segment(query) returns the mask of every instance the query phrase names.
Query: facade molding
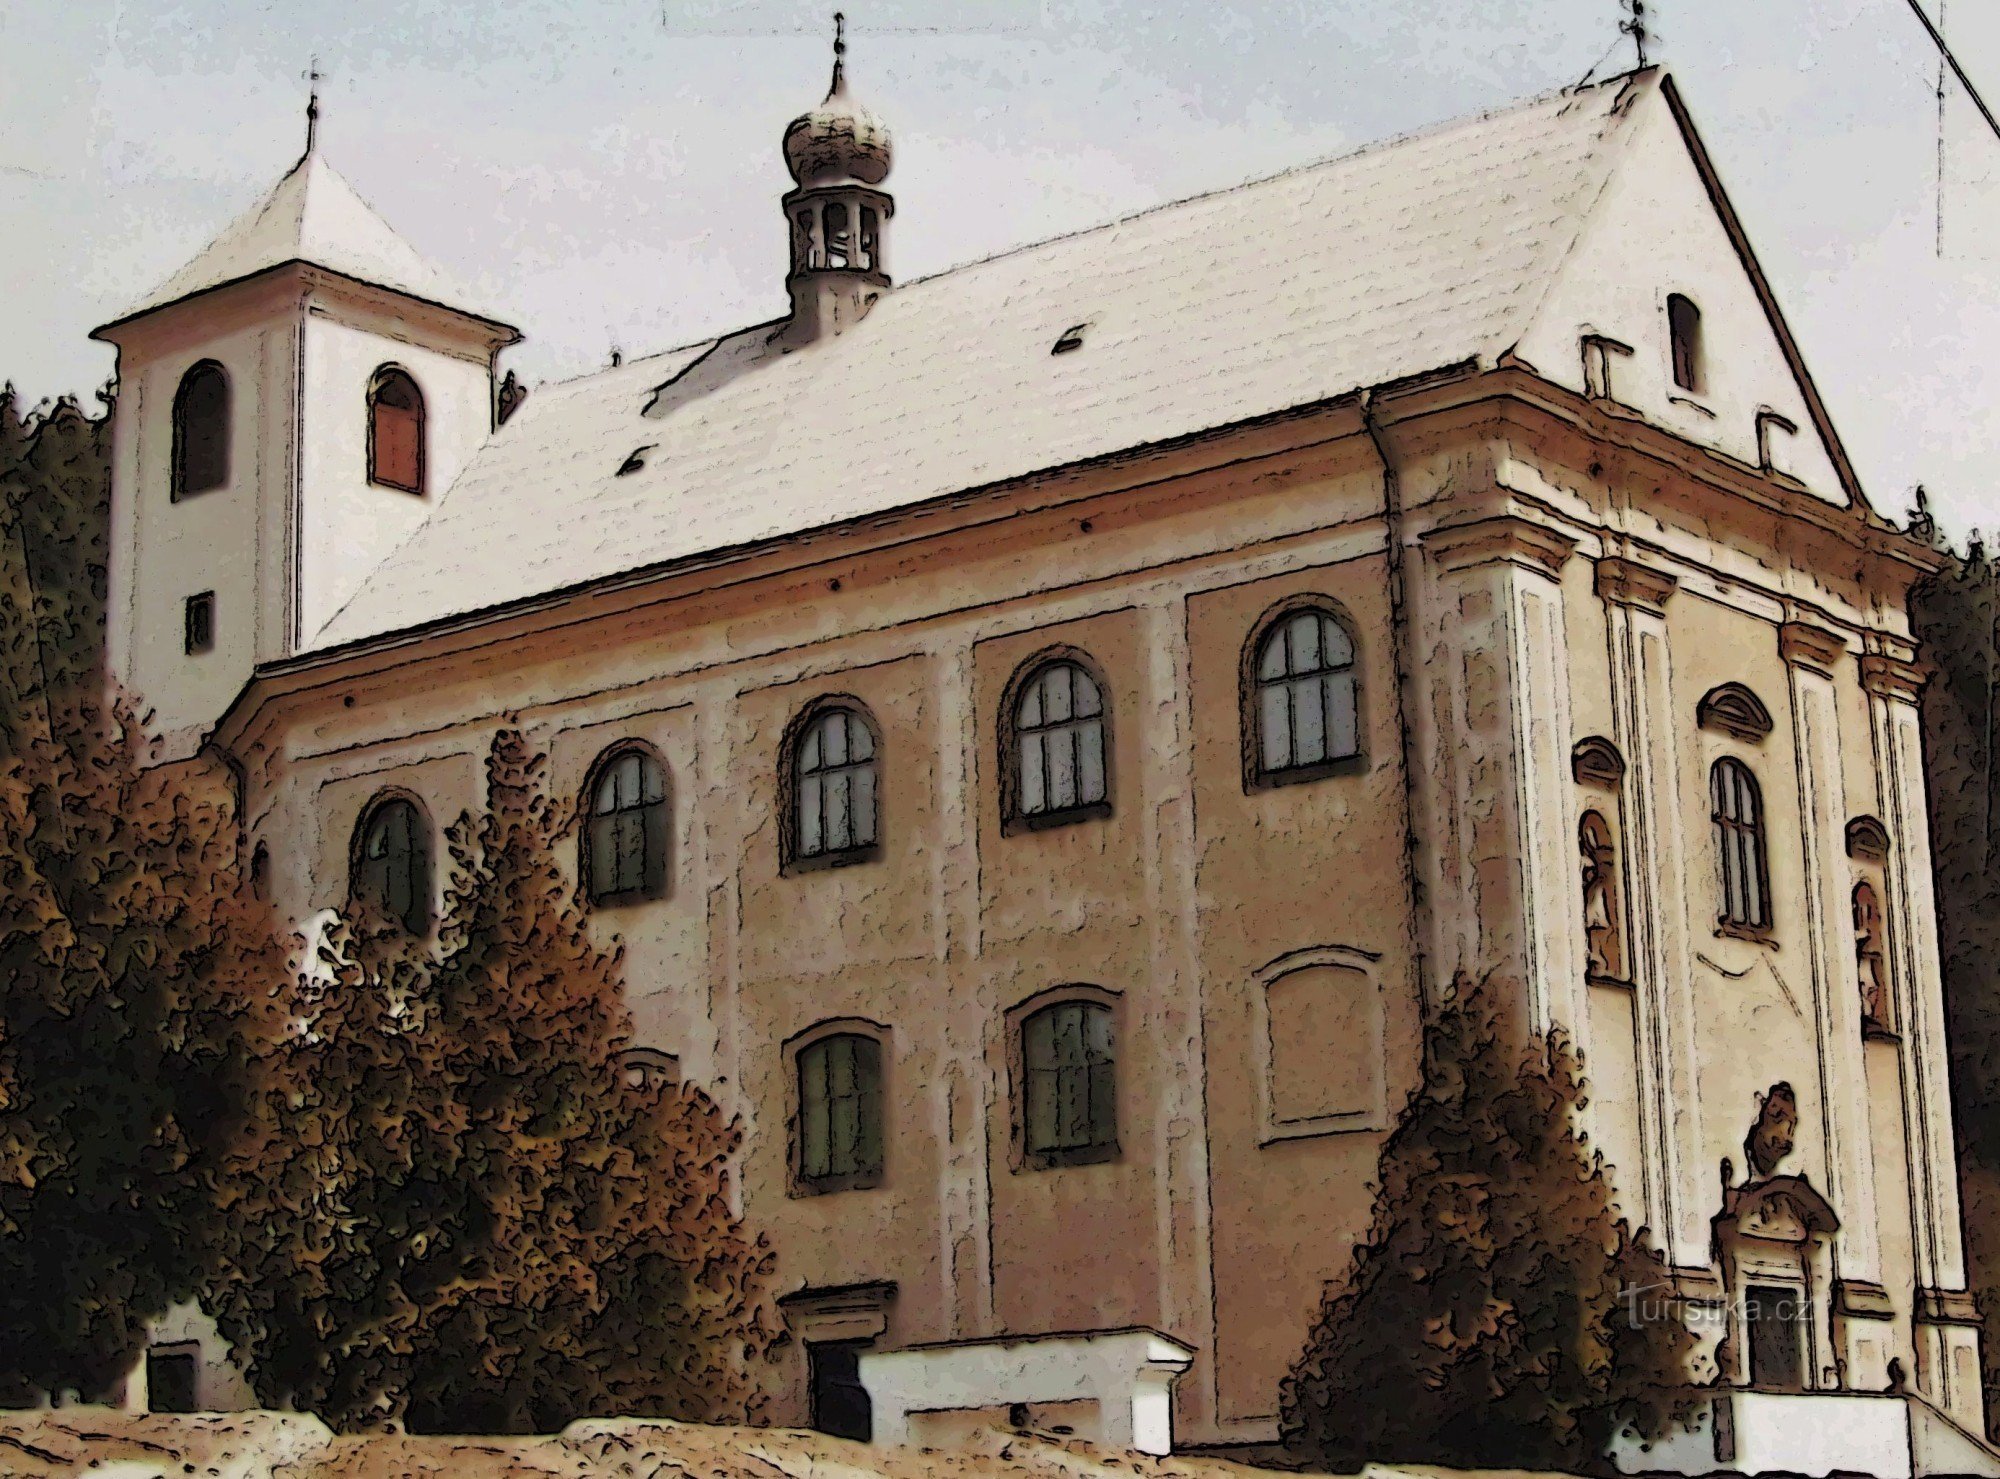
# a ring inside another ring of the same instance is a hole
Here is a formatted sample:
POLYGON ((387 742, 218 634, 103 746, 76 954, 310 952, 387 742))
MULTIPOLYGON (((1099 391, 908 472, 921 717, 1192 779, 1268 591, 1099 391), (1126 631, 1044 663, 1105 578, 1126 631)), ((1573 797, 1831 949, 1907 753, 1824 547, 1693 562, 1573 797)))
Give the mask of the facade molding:
POLYGON ((1596 566, 1596 593, 1604 602, 1634 608, 1656 617, 1664 615, 1666 604, 1679 588, 1679 578, 1664 570, 1642 564, 1621 556, 1606 556, 1598 560, 1596 566))
POLYGON ((1931 675, 1927 665, 1887 654, 1870 653, 1861 657, 1861 679, 1864 689, 1872 695, 1912 704, 1916 703, 1931 675))
POLYGON ((1512 514, 1500 514, 1486 518, 1433 527, 1418 537, 1444 571, 1454 573, 1495 563, 1507 563, 1540 575, 1558 577, 1578 546, 1576 538, 1531 519, 1512 514))
POLYGON ((1779 654, 1788 665, 1803 667, 1832 678, 1835 665, 1847 652, 1846 641, 1839 634, 1817 625, 1801 621, 1787 621, 1778 628, 1779 654))

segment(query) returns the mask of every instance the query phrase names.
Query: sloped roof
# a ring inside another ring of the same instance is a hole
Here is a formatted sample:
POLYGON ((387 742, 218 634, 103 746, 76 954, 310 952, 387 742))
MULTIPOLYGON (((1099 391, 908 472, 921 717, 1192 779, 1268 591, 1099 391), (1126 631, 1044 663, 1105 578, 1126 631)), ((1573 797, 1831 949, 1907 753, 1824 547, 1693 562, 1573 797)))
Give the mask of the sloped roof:
POLYGON ((898 286, 855 329, 786 354, 771 344, 768 325, 538 391, 472 460, 431 517, 385 560, 308 646, 322 650, 645 568, 873 514, 1273 413, 1471 359, 1488 365, 1513 344, 1615 163, 1631 106, 1661 84, 1652 71, 1514 107, 898 286), (1081 347, 1052 356, 1059 335, 1083 324, 1081 347))
POLYGON ((435 268, 401 238, 317 152, 310 149, 262 200, 233 222, 201 252, 122 317, 120 321, 292 261, 302 261, 366 282, 436 302, 447 301, 448 291, 435 268))

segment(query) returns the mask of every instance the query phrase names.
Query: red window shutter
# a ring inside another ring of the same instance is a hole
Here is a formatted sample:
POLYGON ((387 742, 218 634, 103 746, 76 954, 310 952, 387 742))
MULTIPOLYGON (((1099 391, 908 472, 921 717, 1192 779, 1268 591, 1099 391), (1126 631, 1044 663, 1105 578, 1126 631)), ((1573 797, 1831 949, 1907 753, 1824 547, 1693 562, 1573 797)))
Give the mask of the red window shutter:
POLYGON ((373 454, 372 481, 412 492, 422 492, 421 475, 420 415, 414 411, 396 407, 378 399, 373 408, 373 454))

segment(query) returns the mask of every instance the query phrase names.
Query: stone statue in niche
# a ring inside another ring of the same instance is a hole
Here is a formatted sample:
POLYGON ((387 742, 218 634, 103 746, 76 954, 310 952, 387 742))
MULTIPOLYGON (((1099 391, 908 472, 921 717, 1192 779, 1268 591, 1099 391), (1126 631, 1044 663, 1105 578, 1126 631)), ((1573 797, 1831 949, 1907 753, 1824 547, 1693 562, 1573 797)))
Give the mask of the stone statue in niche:
POLYGON ((1582 892, 1587 953, 1587 974, 1592 978, 1619 980, 1625 979, 1616 891, 1616 856, 1608 826, 1598 812, 1586 812, 1579 826, 1582 892))
POLYGON ((1864 1024, 1878 1027, 1887 1025, 1888 995, 1883 938, 1883 923, 1880 903, 1872 884, 1865 880, 1855 886, 1852 897, 1852 909, 1856 959, 1864 1024))
POLYGON ((1795 1093, 1787 1081, 1773 1084, 1767 1093, 1759 1096, 1759 1113, 1744 1143, 1745 1156, 1753 1179, 1760 1180, 1772 1176, 1793 1148, 1798 1119, 1795 1093))

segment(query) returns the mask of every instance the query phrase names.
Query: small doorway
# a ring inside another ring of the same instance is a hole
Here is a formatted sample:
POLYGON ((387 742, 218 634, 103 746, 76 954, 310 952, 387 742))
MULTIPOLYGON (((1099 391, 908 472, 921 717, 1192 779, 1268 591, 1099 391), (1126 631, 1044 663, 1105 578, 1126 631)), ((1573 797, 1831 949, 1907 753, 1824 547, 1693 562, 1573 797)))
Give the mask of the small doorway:
POLYGON ((151 1347, 146 1354, 147 1410, 156 1413, 192 1413, 198 1410, 199 1352, 192 1344, 151 1347))
POLYGON ((1800 1289, 1781 1285, 1752 1283, 1746 1288, 1744 1319, 1749 1328, 1750 1383, 1755 1387, 1798 1392, 1806 1388, 1805 1365, 1804 1299, 1800 1289))
POLYGON ((808 1343, 807 1349, 809 1370, 810 1420, 813 1429, 829 1435, 866 1442, 872 1438, 872 1406, 859 1374, 859 1359, 873 1344, 864 1340, 808 1343))

